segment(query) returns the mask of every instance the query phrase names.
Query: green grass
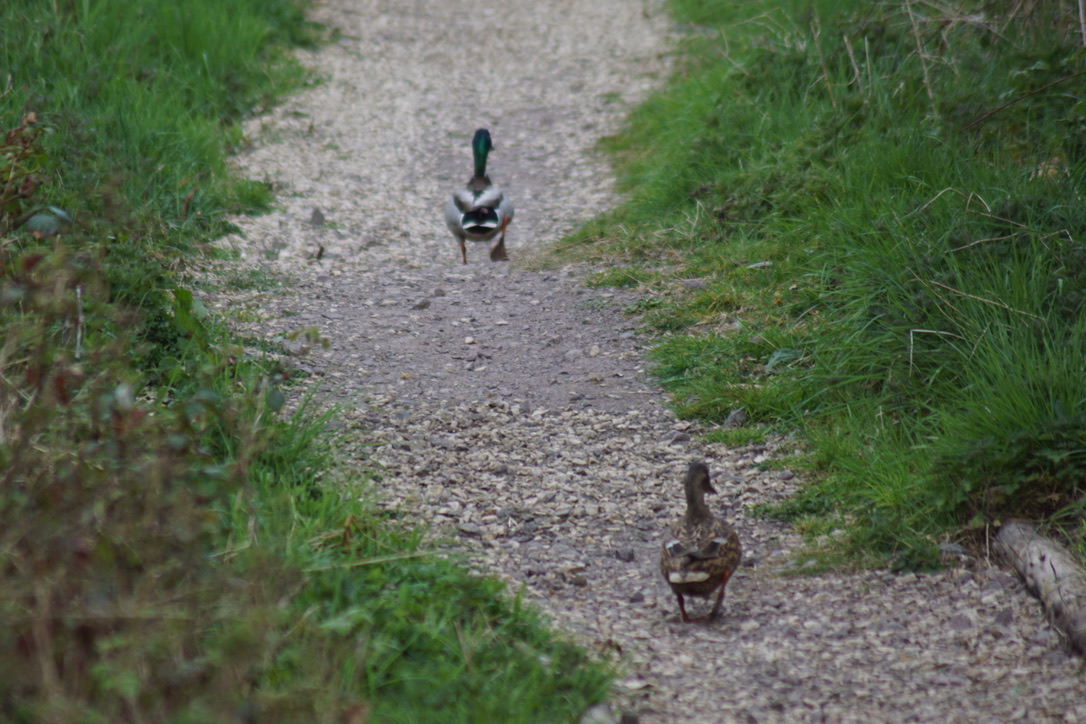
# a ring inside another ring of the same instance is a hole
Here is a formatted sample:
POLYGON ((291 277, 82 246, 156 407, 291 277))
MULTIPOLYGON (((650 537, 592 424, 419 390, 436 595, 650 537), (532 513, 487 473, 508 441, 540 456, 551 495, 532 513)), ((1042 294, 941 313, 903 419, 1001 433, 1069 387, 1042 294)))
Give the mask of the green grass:
POLYGON ((674 0, 671 10, 692 30, 674 78, 632 116, 627 129, 605 143, 619 164, 629 203, 566 240, 563 253, 614 263, 593 282, 642 286, 653 294, 641 309, 649 332, 656 334, 656 370, 680 413, 718 423, 739 406, 768 431, 802 431, 812 449, 805 463, 814 482, 778 512, 817 531, 845 520, 854 552, 874 552, 908 566, 929 565, 939 539, 965 535, 1010 515, 1055 516, 1077 527, 1086 462, 1086 387, 1082 386, 1086 247, 1080 195, 1086 158, 1086 78, 1076 5, 1058 2, 1010 16, 997 5, 962 1, 941 10, 930 4, 693 2, 674 0), (668 283, 677 278, 703 280, 700 290, 668 283))
MULTIPOLYGON (((265 206, 269 190, 231 175, 225 154, 243 142, 237 122, 247 113, 307 81, 285 50, 320 37, 294 0, 151 2, 61 0, 0 5, 0 57, 13 82, 0 103, 0 560, 0 717, 11 722, 226 721, 387 722, 572 721, 609 691, 611 671, 559 636, 500 582, 471 575, 456 557, 423 548, 424 530, 362 501, 372 472, 340 467, 330 412, 319 413, 314 391, 300 410, 286 418, 286 399, 312 382, 260 355, 254 356, 203 306, 190 270, 205 263, 206 242, 226 229, 225 213, 265 206)), ((233 272, 201 288, 264 289, 275 282, 262 274, 233 272)))
MULTIPOLYGON (((305 21, 301 6, 290 0, 236 2, 229 12, 210 3, 89 0, 46 2, 15 0, 0 7, 0 67, 13 78, 9 91, 0 95, 0 126, 10 129, 23 124, 36 139, 37 155, 21 169, 40 187, 34 197, 63 210, 75 221, 62 227, 71 244, 95 252, 114 300, 143 310, 142 335, 153 344, 146 352, 155 355, 177 343, 169 319, 169 290, 178 284, 194 244, 228 229, 225 213, 264 208, 271 198, 263 184, 233 177, 227 163, 227 151, 245 142, 238 122, 249 109, 305 82, 303 71, 284 52, 287 43, 312 43, 318 36, 313 26, 305 21)), ((12 193, 0 196, 0 233, 11 231, 34 206, 31 199, 12 193)), ((153 355, 145 365, 152 368, 160 361, 153 355)))

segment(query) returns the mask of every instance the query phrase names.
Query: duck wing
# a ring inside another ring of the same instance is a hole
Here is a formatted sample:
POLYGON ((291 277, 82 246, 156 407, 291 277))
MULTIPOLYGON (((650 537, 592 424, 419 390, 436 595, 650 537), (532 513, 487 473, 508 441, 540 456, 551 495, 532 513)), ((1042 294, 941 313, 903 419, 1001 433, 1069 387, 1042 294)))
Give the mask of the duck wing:
POLYGON ((512 219, 513 211, 512 203, 501 190, 493 186, 487 186, 481 189, 463 188, 454 193, 446 207, 446 223, 454 233, 464 232, 470 236, 479 236, 494 234, 512 219))
POLYGON ((668 582, 674 585, 692 584, 714 582, 737 567, 741 558, 741 547, 737 533, 728 525, 717 518, 694 526, 679 525, 673 538, 664 543, 661 554, 661 569, 668 582))
POLYGON ((481 208, 498 209, 503 203, 506 197, 500 189, 491 185, 481 188, 473 188, 469 187, 459 189, 453 193, 452 200, 458 210, 462 213, 467 213, 481 208))

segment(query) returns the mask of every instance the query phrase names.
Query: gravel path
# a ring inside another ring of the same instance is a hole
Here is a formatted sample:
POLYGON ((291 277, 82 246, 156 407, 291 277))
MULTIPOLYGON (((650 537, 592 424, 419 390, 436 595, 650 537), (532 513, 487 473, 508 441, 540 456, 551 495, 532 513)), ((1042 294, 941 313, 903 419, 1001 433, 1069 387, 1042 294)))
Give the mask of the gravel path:
POLYGON ((803 577, 782 575, 800 541, 790 529, 750 516, 750 506, 787 496, 797 482, 787 469, 764 470, 761 463, 795 454, 787 443, 736 451, 700 441, 698 427, 676 420, 643 373, 640 343, 623 311, 629 297, 580 287, 585 270, 529 271, 522 262, 614 201, 606 165, 591 149, 648 90, 664 80, 667 20, 656 6, 632 0, 541 0, 533 3, 453 0, 330 0, 318 3, 315 18, 343 31, 338 41, 302 59, 326 79, 248 129, 255 145, 238 159, 247 174, 277 184, 282 209, 265 216, 238 220, 245 235, 231 239, 247 261, 288 279, 282 290, 210 300, 243 311, 250 332, 279 341, 348 410, 346 423, 383 467, 382 504, 402 506, 465 542, 480 568, 525 586, 559 626, 600 651, 621 653, 628 671, 617 687, 614 711, 636 712, 641 722, 1086 721, 1086 685, 1080 668, 1014 577, 964 555, 939 574, 895 576, 879 570, 803 577), (711 502, 737 526, 748 556, 729 588, 723 617, 713 625, 683 625, 656 565, 660 536, 681 511, 681 479, 687 460, 707 458, 720 494, 711 502), (446 194, 470 175, 469 134, 484 125, 496 139, 489 173, 518 204, 508 243, 512 264, 489 263, 483 247, 472 247, 465 267, 440 215, 446 194), (331 346, 310 348, 291 332, 316 328, 331 346))

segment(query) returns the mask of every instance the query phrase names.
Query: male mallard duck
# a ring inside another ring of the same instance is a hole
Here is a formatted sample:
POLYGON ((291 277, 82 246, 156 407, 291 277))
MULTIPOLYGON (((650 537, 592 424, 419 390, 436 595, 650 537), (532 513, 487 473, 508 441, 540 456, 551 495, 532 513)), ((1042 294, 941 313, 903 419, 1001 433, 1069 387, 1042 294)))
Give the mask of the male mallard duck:
POLYGON ((488 129, 480 129, 475 132, 472 142, 474 165, 474 174, 464 187, 454 192, 445 207, 445 217, 447 225, 458 241, 462 255, 463 263, 467 263, 465 240, 487 243, 500 234, 499 242, 490 249, 490 260, 495 261, 508 260, 504 243, 506 228, 513 218, 514 210, 511 200, 499 189, 493 185, 486 173, 487 154, 494 149, 488 129))
POLYGON ((706 597, 719 588, 716 600, 707 620, 715 618, 721 609, 727 582, 740 564, 742 553, 739 537, 730 525, 713 515, 704 501, 705 492, 714 493, 707 466, 700 462, 691 462, 685 478, 686 513, 673 530, 672 537, 663 545, 661 553, 661 570, 677 598, 682 620, 689 623, 684 601, 684 595, 706 597))

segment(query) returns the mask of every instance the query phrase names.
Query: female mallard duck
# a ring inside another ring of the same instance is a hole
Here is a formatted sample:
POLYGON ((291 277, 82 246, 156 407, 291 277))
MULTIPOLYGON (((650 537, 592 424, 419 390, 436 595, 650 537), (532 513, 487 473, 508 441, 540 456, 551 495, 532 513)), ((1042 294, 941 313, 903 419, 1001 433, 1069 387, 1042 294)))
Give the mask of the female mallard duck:
POLYGON ((716 600, 707 620, 715 618, 721 609, 726 584, 740 563, 742 555, 740 540, 736 532, 730 525, 713 515, 704 501, 705 492, 714 493, 707 466, 700 462, 691 462, 685 478, 686 513, 675 527, 671 538, 663 545, 661 553, 661 571, 677 598, 682 619, 685 623, 690 621, 685 608, 684 595, 706 597, 719 588, 716 600))
POLYGON ((511 200, 499 189, 493 185, 486 173, 487 154, 494 149, 488 129, 480 129, 475 132, 472 142, 474 165, 474 174, 464 187, 454 192, 445 207, 445 218, 448 227, 457 239, 462 255, 463 263, 467 264, 466 241, 488 242, 500 235, 499 242, 490 249, 490 260, 495 261, 508 260, 504 243, 506 228, 513 218, 514 210, 511 200))

